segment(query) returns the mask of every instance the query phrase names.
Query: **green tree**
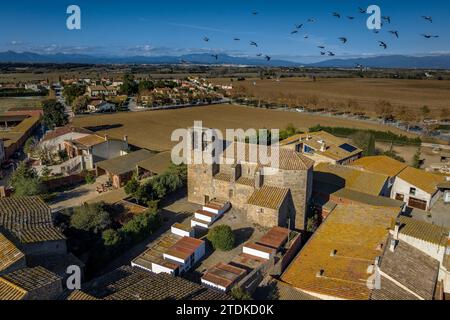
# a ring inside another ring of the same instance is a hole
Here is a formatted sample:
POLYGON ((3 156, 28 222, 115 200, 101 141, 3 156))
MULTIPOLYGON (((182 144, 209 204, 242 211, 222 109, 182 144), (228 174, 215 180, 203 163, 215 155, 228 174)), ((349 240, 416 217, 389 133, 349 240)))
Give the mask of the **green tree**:
POLYGON ((421 158, 421 151, 419 147, 413 158, 413 162, 412 166, 415 168, 420 169, 421 165, 421 161, 420 156, 421 158))
POLYGON ((363 150, 363 155, 366 156, 372 156, 376 154, 376 150, 375 145, 376 141, 374 134, 373 134, 369 132, 359 131, 354 134, 351 137, 353 144, 354 144, 359 148, 363 150))
POLYGON ((123 85, 119 88, 119 93, 125 95, 133 95, 138 93, 139 91, 139 87, 137 83, 136 83, 133 75, 127 74, 124 77, 123 85))
POLYGON ((135 175, 134 175, 131 180, 128 181, 124 188, 124 190, 128 196, 129 195, 135 196, 136 192, 137 192, 140 186, 140 184, 135 175))
POLYGON ((244 301, 247 300, 252 300, 252 298, 249 292, 242 288, 238 286, 236 286, 232 288, 231 292, 231 296, 236 300, 244 301))
POLYGON ((42 195, 45 190, 41 180, 34 169, 30 168, 25 162, 21 162, 16 170, 12 175, 9 181, 9 185, 13 188, 15 196, 31 196, 42 195))
POLYGON ((235 244, 235 238, 232 230, 230 226, 226 225, 220 225, 215 227, 208 232, 207 238, 212 244, 215 249, 222 251, 229 251, 233 249, 235 244))
POLYGON ((70 222, 71 227, 80 230, 91 232, 98 234, 104 231, 111 225, 111 221, 109 213, 105 209, 105 205, 102 203, 96 203, 92 204, 85 204, 81 206, 74 209, 74 213, 71 217, 70 222))
POLYGON ((103 243, 106 247, 113 247, 117 246, 121 243, 122 239, 121 234, 117 231, 113 229, 108 229, 104 231, 103 231, 102 235, 103 243))
POLYGON ((86 86, 83 85, 72 84, 64 86, 63 93, 63 95, 67 104, 69 105, 73 105, 74 101, 79 97, 85 94, 86 90, 86 86))
POLYGON ((68 123, 68 117, 66 113, 65 114, 65 109, 63 105, 55 100, 47 100, 42 103, 44 115, 43 116, 43 122, 46 127, 52 130, 58 127, 62 127, 68 123))
POLYGON ((76 114, 87 111, 89 103, 90 103, 91 99, 87 96, 83 95, 76 98, 72 104, 72 111, 76 114))
POLYGON ((33 137, 31 137, 25 142, 24 147, 24 152, 29 155, 33 154, 36 151, 37 143, 36 139, 33 137))
POLYGON ((158 211, 148 210, 142 214, 137 215, 120 229, 121 234, 123 234, 125 239, 129 242, 135 243, 143 240, 153 233, 156 230, 160 227, 161 223, 161 218, 158 211))
POLYGON ((87 172, 85 176, 85 181, 87 184, 91 184, 91 185, 95 183, 96 179, 94 174, 91 172, 87 172))

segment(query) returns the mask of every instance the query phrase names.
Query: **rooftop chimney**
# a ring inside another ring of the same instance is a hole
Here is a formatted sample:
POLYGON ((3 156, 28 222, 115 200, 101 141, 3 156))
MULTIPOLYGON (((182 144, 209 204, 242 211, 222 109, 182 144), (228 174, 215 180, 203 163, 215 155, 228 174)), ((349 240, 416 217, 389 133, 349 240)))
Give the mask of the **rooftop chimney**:
POLYGON ((398 240, 393 239, 392 238, 390 242, 390 246, 389 250, 392 252, 395 252, 396 247, 398 243, 398 240))
POLYGON ((335 257, 337 254, 337 250, 335 249, 330 253, 330 257, 335 257))
POLYGON ((318 271, 316 275, 316 277, 318 277, 319 278, 324 276, 324 274, 325 270, 323 269, 322 269, 318 271))
POLYGON ((263 175, 261 171, 261 169, 260 169, 256 171, 255 176, 255 187, 256 189, 260 189, 263 185, 263 175))
POLYGON ((323 152, 327 151, 326 150, 326 143, 324 142, 322 142, 320 151, 323 152))
POLYGON ((399 240, 399 237, 400 223, 398 222, 397 221, 394 228, 394 232, 393 236, 394 240, 399 240))

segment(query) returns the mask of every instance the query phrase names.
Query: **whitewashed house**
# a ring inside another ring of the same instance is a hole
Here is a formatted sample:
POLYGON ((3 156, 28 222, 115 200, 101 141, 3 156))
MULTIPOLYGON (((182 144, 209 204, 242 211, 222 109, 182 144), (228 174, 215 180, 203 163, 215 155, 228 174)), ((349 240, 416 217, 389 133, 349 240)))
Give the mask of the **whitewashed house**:
POLYGON ((88 106, 88 110, 91 112, 97 113, 108 112, 115 112, 116 110, 116 105, 112 103, 106 101, 98 100, 93 100, 88 106))

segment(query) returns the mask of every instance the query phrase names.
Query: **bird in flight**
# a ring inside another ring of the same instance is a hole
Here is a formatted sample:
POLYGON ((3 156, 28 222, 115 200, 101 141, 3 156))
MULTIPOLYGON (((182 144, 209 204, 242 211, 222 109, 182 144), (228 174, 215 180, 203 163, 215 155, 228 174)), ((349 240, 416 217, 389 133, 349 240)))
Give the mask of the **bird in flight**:
POLYGON ((326 52, 321 51, 320 53, 322 56, 326 55, 326 52))
POLYGON ((310 23, 314 23, 317 21, 313 18, 310 18, 306 21, 310 23))
POLYGON ((348 16, 346 17, 350 20, 354 20, 356 18, 352 16, 348 16))
POLYGON ((422 36, 428 39, 433 38, 440 38, 438 37, 440 36, 436 35, 422 34, 422 36))
POLYGON ((207 37, 205 37, 202 39, 206 42, 209 42, 211 40, 207 37))
POLYGON ((381 18, 390 24, 391 22, 391 17, 389 16, 384 16, 381 18))
POLYGON ((216 59, 214 60, 218 60, 219 56, 216 54, 213 54, 210 56, 216 59))
POLYGON ((334 17, 341 18, 341 17, 340 13, 336 12, 333 12, 332 14, 334 17))
POLYGON ((430 16, 422 16, 422 18, 430 22, 431 23, 433 23, 433 18, 430 16))
POLYGON ((250 45, 253 46, 258 47, 258 44, 256 42, 252 41, 251 40, 250 45))
POLYGON ((297 29, 301 29, 303 26, 303 24, 296 24, 295 27, 297 29))
POLYGON ((394 30, 392 30, 388 32, 396 36, 396 38, 399 38, 399 34, 398 31, 394 30))
POLYGON ((258 15, 259 14, 258 11, 254 10, 255 11, 252 11, 253 16, 254 15, 258 15))
POLYGON ((268 61, 272 60, 271 59, 271 57, 267 55, 266 54, 265 59, 268 61))
POLYGON ((318 46, 319 49, 325 49, 325 46, 318 46))
POLYGON ((386 43, 382 41, 377 41, 379 42, 379 46, 385 48, 383 49, 387 49, 387 47, 388 47, 386 43))
POLYGON ((262 55, 263 54, 259 53, 258 52, 257 57, 261 57, 262 55))
POLYGON ((298 30, 295 30, 291 32, 291 34, 295 34, 298 33, 298 30))
POLYGON ((378 35, 379 31, 378 29, 374 29, 373 31, 376 35, 377 33, 378 35))
POLYGON ((358 8, 358 9, 361 14, 363 14, 367 13, 367 10, 361 7, 358 8))
POLYGON ((345 44, 348 40, 348 39, 344 37, 340 37, 339 40, 343 43, 345 44))
POLYGON ((331 56, 335 56, 335 54, 333 52, 329 51, 328 50, 328 55, 331 56))
POLYGON ((306 35, 305 34, 304 39, 308 39, 309 37, 310 36, 306 35))
POLYGON ((234 41, 240 41, 240 38, 234 38, 234 41))

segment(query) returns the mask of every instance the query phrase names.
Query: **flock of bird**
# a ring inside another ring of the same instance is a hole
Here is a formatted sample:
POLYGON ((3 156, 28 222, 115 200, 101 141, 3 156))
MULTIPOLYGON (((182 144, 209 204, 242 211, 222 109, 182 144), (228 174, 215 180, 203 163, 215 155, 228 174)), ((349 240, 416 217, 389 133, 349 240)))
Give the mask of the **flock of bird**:
MULTIPOLYGON (((290 33, 290 35, 293 36, 300 33, 301 29, 307 24, 314 24, 317 20, 314 18, 309 18, 305 22, 294 25, 294 29, 290 33)), ((331 57, 337 55, 332 51, 327 49, 326 45, 321 45, 317 47, 320 49, 320 55, 323 56, 327 55, 331 57)), ((382 16, 382 21, 381 26, 384 26, 386 24, 391 24, 391 16, 382 16)), ((378 46, 386 50, 388 47, 388 42, 379 40, 378 42, 378 46)), ((396 39, 400 39, 399 30, 389 30, 388 32, 393 35, 396 39)), ((438 38, 440 37, 438 35, 428 34, 421 34, 421 36, 427 39, 438 38)), ((348 43, 349 41, 348 37, 342 36, 337 39, 344 45, 348 43)), ((345 16, 338 12, 333 12, 331 14, 334 18, 341 19, 345 16)), ((264 56, 265 60, 269 61, 273 58, 266 54, 259 53, 255 56, 260 57, 264 56)), ((430 23, 433 23, 433 18, 430 16, 422 16, 421 18, 430 23)), ((250 41, 249 45, 259 49, 258 43, 254 41, 250 41)), ((359 13, 363 14, 367 14, 367 10, 361 7, 358 8, 359 13)), ((355 16, 348 15, 344 17, 351 21, 355 20, 355 16)), ((219 59, 219 54, 211 54, 211 57, 218 61, 219 59)), ((210 42, 210 38, 205 36, 203 39, 204 42, 210 42)), ((255 16, 260 13, 254 9, 251 14, 255 16)), ((232 39, 237 42, 241 41, 241 39, 237 37, 232 39)), ((378 34, 381 30, 373 29, 374 33, 378 34)), ((302 37, 305 39, 309 39, 309 35, 306 34, 302 37)))

